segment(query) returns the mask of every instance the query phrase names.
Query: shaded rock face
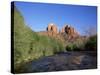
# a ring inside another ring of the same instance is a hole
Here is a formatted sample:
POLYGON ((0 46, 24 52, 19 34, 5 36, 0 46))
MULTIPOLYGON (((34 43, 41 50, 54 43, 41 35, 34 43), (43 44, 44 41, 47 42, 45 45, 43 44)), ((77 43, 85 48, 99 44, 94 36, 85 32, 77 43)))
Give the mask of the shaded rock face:
POLYGON ((73 27, 66 25, 62 28, 61 33, 65 33, 70 36, 72 37, 76 37, 80 35, 79 34, 73 27))

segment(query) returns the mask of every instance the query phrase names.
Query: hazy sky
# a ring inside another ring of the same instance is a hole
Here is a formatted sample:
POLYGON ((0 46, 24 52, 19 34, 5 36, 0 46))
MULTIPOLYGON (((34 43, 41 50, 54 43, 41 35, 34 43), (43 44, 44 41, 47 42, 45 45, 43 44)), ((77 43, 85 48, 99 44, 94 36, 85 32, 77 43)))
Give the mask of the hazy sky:
POLYGON ((26 25, 29 25, 27 26, 31 27, 32 30, 37 31, 42 31, 46 30, 46 26, 47 27, 49 23, 53 23, 57 25, 60 30, 65 24, 68 24, 75 28, 79 33, 80 31, 80 34, 84 34, 83 33, 87 28, 92 27, 96 27, 97 25, 97 7, 93 6, 87 6, 71 5, 55 4, 49 4, 41 3, 21 2, 15 2, 15 5, 20 12, 24 18, 26 25))

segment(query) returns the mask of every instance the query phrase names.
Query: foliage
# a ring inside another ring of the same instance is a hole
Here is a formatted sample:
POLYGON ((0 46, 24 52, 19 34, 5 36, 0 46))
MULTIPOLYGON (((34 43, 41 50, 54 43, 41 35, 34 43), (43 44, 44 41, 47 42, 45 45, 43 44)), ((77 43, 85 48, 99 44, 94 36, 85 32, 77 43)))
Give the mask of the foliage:
POLYGON ((73 42, 67 42, 66 50, 69 51, 83 51, 81 50, 88 51, 94 51, 95 50, 96 52, 97 48, 97 35, 93 35, 89 37, 88 38, 83 40, 84 39, 77 39, 73 42))
POLYGON ((97 35, 93 35, 89 37, 89 39, 85 45, 86 50, 97 50, 97 35))
POLYGON ((67 42, 66 50, 69 51, 78 51, 83 50, 86 42, 86 39, 78 38, 76 39, 72 42, 67 41, 69 42, 67 42))
MULTIPOLYGON (((63 43, 60 41, 51 37, 40 35, 39 35, 35 32, 30 29, 29 27, 24 24, 24 19, 18 10, 15 7, 14 12, 14 23, 13 25, 14 29, 13 33, 14 31, 14 37, 13 35, 14 41, 13 39, 14 43, 14 68, 15 68, 14 70, 18 69, 18 67, 26 62, 33 60, 39 59, 40 57, 49 56, 55 54, 59 52, 65 52, 65 49, 63 43)), ((96 49, 97 41, 97 40, 96 36, 91 36, 88 40, 84 40, 80 38, 79 38, 72 42, 66 41, 66 51, 79 51, 84 49, 88 50, 87 49, 89 50, 94 49, 92 50, 96 49)))
POLYGON ((64 50, 63 44, 59 41, 53 38, 51 38, 47 36, 41 36, 39 35, 35 32, 34 32, 28 27, 24 24, 24 20, 19 11, 15 8, 14 11, 14 25, 13 23, 14 31, 14 37, 13 35, 14 41, 13 39, 14 43, 14 66, 15 70, 22 64, 25 62, 29 62, 28 61, 37 59, 44 56, 47 56, 55 54, 57 52, 64 50))
POLYGON ((77 45, 75 44, 70 44, 66 46, 66 50, 69 51, 78 51, 79 49, 77 45))

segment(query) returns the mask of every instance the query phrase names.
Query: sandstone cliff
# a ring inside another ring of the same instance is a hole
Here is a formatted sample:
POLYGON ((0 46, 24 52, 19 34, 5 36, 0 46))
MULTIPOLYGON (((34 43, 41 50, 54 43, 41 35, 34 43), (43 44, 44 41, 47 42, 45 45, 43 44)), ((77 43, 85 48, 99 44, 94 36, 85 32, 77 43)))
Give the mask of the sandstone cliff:
POLYGON ((62 28, 61 33, 65 33, 69 36, 73 38, 80 36, 79 35, 79 33, 75 30, 76 29, 68 25, 66 25, 62 28))
POLYGON ((80 36, 79 33, 75 30, 76 29, 71 26, 67 25, 65 25, 63 26, 60 32, 58 32, 58 29, 57 25, 56 25, 52 23, 48 24, 48 26, 46 30, 46 31, 37 32, 41 35, 45 35, 51 37, 53 37, 62 41, 71 40, 76 38, 80 36))

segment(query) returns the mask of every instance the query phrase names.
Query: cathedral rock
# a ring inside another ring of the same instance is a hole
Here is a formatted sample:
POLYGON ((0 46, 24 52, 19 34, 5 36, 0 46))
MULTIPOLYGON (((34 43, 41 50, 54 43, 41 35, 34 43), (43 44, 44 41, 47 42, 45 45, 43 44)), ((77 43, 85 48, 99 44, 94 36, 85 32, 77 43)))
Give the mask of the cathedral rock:
POLYGON ((68 25, 63 25, 65 26, 61 29, 61 33, 65 33, 69 36, 75 38, 73 37, 78 37, 79 35, 79 33, 75 30, 76 29, 68 25))
POLYGON ((64 25, 59 33, 58 30, 57 25, 53 24, 55 23, 50 23, 49 25, 48 23, 48 27, 47 25, 46 31, 37 32, 41 35, 45 35, 51 37, 53 37, 57 39, 64 40, 64 38, 67 39, 67 38, 70 39, 68 38, 72 39, 75 38, 79 36, 79 33, 75 30, 76 29, 68 25, 64 25), (63 35, 64 35, 64 36, 63 37, 63 35))
POLYGON ((58 32, 57 26, 55 24, 51 23, 50 23, 47 28, 48 33, 49 32, 53 32, 55 34, 59 33, 58 32))
POLYGON ((52 23, 48 24, 47 30, 48 36, 51 36, 56 37, 58 33, 58 29, 56 25, 52 23))

